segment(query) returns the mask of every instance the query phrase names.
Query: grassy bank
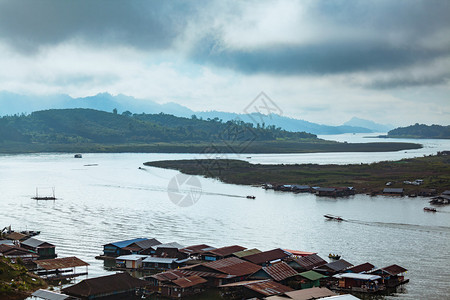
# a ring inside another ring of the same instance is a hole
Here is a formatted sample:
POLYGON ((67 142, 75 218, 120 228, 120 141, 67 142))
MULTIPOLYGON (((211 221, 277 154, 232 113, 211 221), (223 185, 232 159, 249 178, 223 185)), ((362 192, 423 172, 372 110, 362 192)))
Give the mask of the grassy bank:
POLYGON ((185 160, 148 162, 144 165, 164 168, 175 169, 187 174, 198 175, 215 178, 227 183, 250 185, 256 185, 265 183, 280 184, 303 184, 312 186, 331 187, 341 187, 352 186, 356 188, 357 193, 365 193, 383 190, 387 182, 392 182, 391 187, 403 187, 407 193, 413 193, 426 189, 435 188, 440 192, 450 188, 450 156, 429 156, 425 157, 389 162, 382 162, 369 164, 347 165, 319 165, 313 164, 291 165, 271 165, 251 164, 247 162, 238 160, 185 160), (423 179, 424 183, 419 186, 406 185, 402 182, 406 180, 412 181, 416 179, 423 179))
POLYGON ((409 143, 386 143, 382 142, 368 143, 339 143, 330 141, 318 140, 307 140, 303 141, 251 141, 221 142, 175 143, 144 143, 104 144, 92 143, 60 144, 36 143, 0 142, 0 153, 8 154, 23 153, 55 152, 68 153, 80 152, 83 153, 121 153, 125 152, 140 153, 208 153, 212 154, 217 153, 305 153, 332 152, 382 152, 408 150, 421 148, 421 144, 409 143))

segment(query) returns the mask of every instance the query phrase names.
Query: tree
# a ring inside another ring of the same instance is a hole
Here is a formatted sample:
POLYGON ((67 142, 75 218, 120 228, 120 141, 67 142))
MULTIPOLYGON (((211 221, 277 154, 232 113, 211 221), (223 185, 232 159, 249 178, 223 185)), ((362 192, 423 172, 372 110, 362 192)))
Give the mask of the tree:
POLYGON ((118 112, 116 108, 113 109, 113 114, 117 114, 118 112))

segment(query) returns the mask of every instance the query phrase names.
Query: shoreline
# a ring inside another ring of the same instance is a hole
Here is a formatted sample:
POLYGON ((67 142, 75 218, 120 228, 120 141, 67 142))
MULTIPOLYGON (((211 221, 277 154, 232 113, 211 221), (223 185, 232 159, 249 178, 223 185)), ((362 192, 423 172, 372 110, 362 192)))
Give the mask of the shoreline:
POLYGON ((384 188, 404 188, 404 195, 415 195, 435 189, 438 194, 450 188, 450 156, 431 156, 393 161, 387 161, 369 164, 333 165, 302 164, 286 165, 273 165, 251 164, 245 161, 238 160, 216 159, 182 160, 154 161, 143 163, 147 166, 176 170, 189 175, 198 175, 217 179, 226 183, 244 185, 256 185, 261 186, 265 184, 278 185, 308 185, 312 187, 353 187, 356 194, 381 194, 384 188), (417 179, 423 180, 419 186, 409 183, 417 179))

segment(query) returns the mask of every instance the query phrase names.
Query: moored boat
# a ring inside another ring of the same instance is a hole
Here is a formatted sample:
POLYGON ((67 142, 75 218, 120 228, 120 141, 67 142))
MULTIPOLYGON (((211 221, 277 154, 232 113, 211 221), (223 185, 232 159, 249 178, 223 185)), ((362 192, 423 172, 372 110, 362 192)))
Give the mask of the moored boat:
POLYGON ((324 216, 324 217, 330 220, 343 221, 344 219, 338 216, 330 215, 331 214, 327 214, 325 215, 324 216))
POLYGON ((436 208, 430 207, 424 207, 424 211, 435 212, 437 211, 436 208))

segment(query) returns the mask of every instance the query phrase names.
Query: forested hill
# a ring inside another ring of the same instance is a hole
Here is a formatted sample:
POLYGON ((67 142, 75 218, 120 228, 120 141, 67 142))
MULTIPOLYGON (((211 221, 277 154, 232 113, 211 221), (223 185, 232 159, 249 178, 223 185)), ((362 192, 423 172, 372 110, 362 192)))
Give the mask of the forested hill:
POLYGON ((223 122, 217 118, 212 120, 202 120, 195 117, 189 118, 176 117, 172 115, 162 114, 133 114, 126 112, 120 114, 88 109, 63 109, 59 110, 49 110, 34 112, 29 115, 13 116, 8 116, 0 118, 0 142, 14 142, 60 144, 93 143, 113 143, 117 144, 126 143, 183 142, 199 142, 236 140, 273 141, 280 140, 284 141, 317 140, 316 135, 303 132, 289 132, 273 126, 263 127, 254 125, 240 121, 231 121, 223 122))
POLYGON ((406 127, 402 127, 394 129, 388 132, 388 137, 397 138, 423 138, 446 139, 450 139, 450 126, 430 125, 431 126, 415 123, 417 124, 406 127))

